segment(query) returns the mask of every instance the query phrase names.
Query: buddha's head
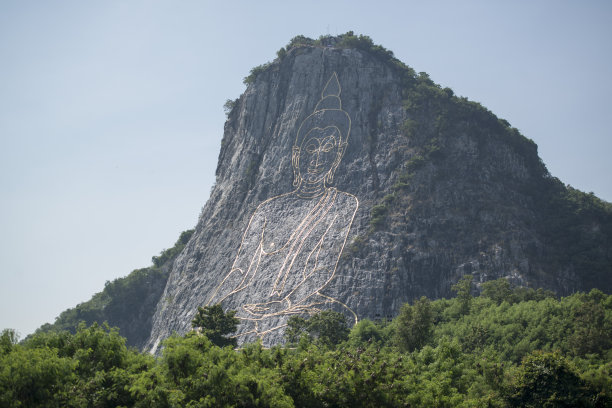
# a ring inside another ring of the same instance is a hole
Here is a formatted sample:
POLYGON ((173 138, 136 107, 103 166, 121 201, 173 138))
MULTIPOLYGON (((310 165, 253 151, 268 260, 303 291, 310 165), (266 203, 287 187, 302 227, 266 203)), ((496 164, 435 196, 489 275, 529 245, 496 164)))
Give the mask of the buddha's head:
POLYGON ((294 171, 294 186, 298 186, 302 183, 317 184, 323 182, 327 185, 332 183, 334 174, 341 160, 346 148, 351 126, 350 118, 346 112, 342 110, 340 95, 341 89, 335 72, 328 81, 321 95, 322 96, 313 113, 302 122, 297 133, 292 152, 292 163, 294 171))

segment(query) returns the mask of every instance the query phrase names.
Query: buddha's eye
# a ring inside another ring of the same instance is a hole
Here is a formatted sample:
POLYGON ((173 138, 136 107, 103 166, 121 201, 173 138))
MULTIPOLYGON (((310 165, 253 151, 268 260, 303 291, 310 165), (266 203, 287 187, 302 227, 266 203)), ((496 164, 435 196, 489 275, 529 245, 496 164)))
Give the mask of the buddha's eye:
POLYGON ((336 143, 335 139, 332 135, 332 137, 325 138, 322 144, 324 146, 320 149, 324 152, 328 152, 335 148, 336 143))
POLYGON ((331 151, 334 147, 335 145, 333 143, 329 143, 329 142, 325 144, 322 149, 323 152, 327 152, 331 151))
POLYGON ((306 144, 305 148, 308 153, 311 154, 315 153, 318 149, 318 143, 315 142, 317 141, 310 141, 306 144))

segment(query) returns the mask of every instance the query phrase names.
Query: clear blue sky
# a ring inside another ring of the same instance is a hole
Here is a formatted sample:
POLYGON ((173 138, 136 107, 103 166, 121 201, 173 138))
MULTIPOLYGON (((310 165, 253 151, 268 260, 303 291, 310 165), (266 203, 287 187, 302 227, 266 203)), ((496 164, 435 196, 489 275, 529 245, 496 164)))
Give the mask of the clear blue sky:
POLYGON ((551 173, 570 185, 612 201, 612 141, 610 129, 612 114, 612 3, 604 1, 307 1, 53 1, 3 0, 0 5, 0 326, 17 329, 23 336, 102 289, 105 281, 127 275, 131 270, 150 265, 151 256, 172 245, 181 231, 193 227, 211 189, 225 117, 222 107, 224 100, 237 98, 244 89, 242 81, 252 67, 273 59, 276 51, 296 35, 340 34, 350 30, 370 36, 416 70, 428 72, 434 81, 484 105, 539 144, 539 152, 551 173))

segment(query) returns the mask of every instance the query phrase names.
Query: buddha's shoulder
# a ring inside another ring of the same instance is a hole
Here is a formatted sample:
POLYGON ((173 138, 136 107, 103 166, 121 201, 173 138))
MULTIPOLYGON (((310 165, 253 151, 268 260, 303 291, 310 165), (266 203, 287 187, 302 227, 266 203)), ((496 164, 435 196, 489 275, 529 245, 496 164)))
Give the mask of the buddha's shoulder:
POLYGON ((283 207, 295 200, 292 193, 284 194, 272 197, 264 201, 258 205, 256 212, 267 211, 274 208, 283 207))
MULTIPOLYGON (((270 211, 274 211, 278 209, 285 209, 291 206, 299 206, 304 205, 308 200, 301 198, 292 192, 270 198, 260 204, 257 208, 256 213, 269 213, 270 211)), ((334 205, 338 205, 354 209, 358 208, 358 199, 352 194, 336 190, 334 187, 332 191, 335 195, 334 200, 334 205)))

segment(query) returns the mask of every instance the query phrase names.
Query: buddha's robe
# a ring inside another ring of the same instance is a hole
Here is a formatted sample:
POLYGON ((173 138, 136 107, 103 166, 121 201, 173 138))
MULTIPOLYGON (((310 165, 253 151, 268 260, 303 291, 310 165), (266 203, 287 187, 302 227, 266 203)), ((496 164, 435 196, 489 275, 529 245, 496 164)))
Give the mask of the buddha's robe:
POLYGON ((283 326, 290 315, 317 312, 320 305, 337 301, 319 292, 333 279, 338 260, 345 245, 349 230, 358 206, 357 198, 347 193, 340 192, 333 188, 327 188, 322 196, 314 198, 302 198, 295 192, 273 198, 262 203, 255 211, 244 234, 240 249, 229 273, 213 295, 208 304, 221 303, 227 309, 237 310, 237 316, 251 329, 245 330, 260 335, 283 326))

